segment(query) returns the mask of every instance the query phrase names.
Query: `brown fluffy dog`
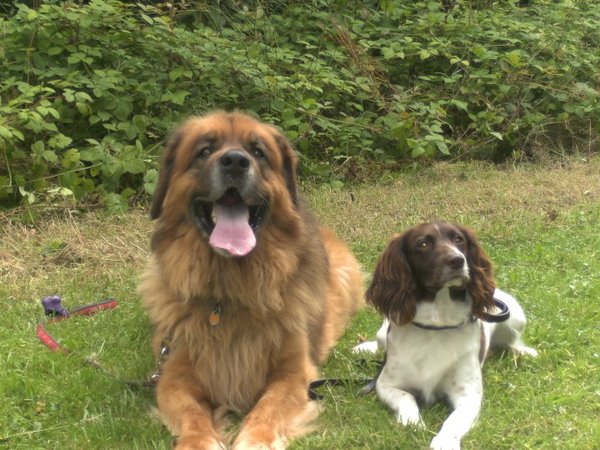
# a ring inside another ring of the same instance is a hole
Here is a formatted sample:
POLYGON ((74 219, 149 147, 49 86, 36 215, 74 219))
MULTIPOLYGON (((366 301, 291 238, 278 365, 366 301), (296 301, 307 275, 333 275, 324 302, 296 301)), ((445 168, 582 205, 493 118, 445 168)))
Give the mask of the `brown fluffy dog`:
POLYGON ((168 340, 170 353, 163 363, 156 393, 159 411, 173 434, 178 436, 177 449, 225 449, 218 425, 217 412, 224 409, 249 412, 233 445, 234 449, 284 449, 289 438, 299 431, 311 415, 306 386, 317 376, 316 365, 322 362, 352 316, 362 304, 362 280, 359 265, 347 248, 307 213, 298 197, 296 182, 297 159, 286 138, 274 128, 243 114, 221 112, 188 120, 172 137, 165 152, 151 213, 156 222, 151 244, 152 256, 141 281, 140 292, 154 327, 154 347, 157 352, 162 340, 168 340))

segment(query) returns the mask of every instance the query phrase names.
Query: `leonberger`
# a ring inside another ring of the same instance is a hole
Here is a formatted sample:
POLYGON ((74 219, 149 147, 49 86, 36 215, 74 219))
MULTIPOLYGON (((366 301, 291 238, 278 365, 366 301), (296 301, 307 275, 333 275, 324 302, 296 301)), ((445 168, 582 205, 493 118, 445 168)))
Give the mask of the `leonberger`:
POLYGON ((308 400, 307 385, 317 377, 317 365, 323 361, 353 315, 362 304, 362 277, 359 265, 348 249, 308 213, 299 196, 296 177, 297 157, 287 139, 275 128, 242 113, 219 112, 187 120, 173 135, 167 144, 151 209, 151 217, 156 220, 151 242, 152 255, 139 287, 143 302, 154 327, 153 348, 158 355, 162 344, 161 371, 156 390, 159 413, 177 440, 177 449, 223 449, 227 441, 219 425, 223 410, 247 413, 231 448, 238 449, 281 449, 314 418, 314 405, 308 400))

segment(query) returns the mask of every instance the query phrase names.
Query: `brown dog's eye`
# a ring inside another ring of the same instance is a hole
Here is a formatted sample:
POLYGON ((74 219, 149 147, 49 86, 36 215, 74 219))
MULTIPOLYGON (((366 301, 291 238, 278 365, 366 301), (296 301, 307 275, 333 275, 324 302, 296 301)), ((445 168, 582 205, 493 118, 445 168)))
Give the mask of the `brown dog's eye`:
POLYGON ((460 244, 460 243, 464 243, 465 240, 463 236, 458 235, 454 238, 454 242, 460 244))
POLYGON ((203 159, 209 157, 212 152, 212 148, 208 145, 203 145, 198 148, 196 154, 196 158, 203 159))
POLYGON ((264 152, 261 147, 255 144, 256 145, 252 145, 251 150, 251 154, 256 158, 263 158, 264 156, 264 152))

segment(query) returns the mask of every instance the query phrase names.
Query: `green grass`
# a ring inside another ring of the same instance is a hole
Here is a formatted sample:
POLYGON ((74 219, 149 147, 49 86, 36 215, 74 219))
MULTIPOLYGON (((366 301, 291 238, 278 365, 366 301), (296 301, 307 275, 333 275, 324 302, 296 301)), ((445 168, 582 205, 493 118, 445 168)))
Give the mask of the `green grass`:
MULTIPOLYGON (((376 184, 333 189, 325 186, 307 186, 305 194, 319 217, 349 243, 368 273, 390 235, 418 222, 435 218, 461 222, 476 229, 483 245, 495 263, 498 285, 518 296, 530 320, 524 340, 541 353, 537 360, 505 354, 493 356, 484 367, 485 400, 477 426, 463 440, 463 448, 594 449, 600 440, 600 158, 563 165, 495 169, 486 165, 438 165, 423 172, 386 179, 376 184)), ((171 438, 153 415, 153 391, 146 389, 134 390, 82 363, 82 358, 93 354, 111 373, 124 378, 142 378, 154 369, 148 346, 150 331, 136 292, 137 279, 146 258, 151 223, 143 210, 117 218, 94 214, 76 217, 51 217, 31 228, 13 223, 7 215, 2 222, 3 239, 0 245, 0 364, 3 369, 0 385, 0 449, 170 449, 171 438), (54 292, 62 295, 67 308, 114 297, 120 302, 119 308, 93 317, 72 319, 47 328, 75 353, 68 356, 48 352, 35 338, 35 326, 42 317, 39 299, 54 292)), ((320 389, 325 395, 317 432, 293 442, 292 449, 376 449, 425 448, 448 414, 443 404, 423 411, 425 429, 401 428, 375 396, 356 397, 357 385, 320 389)), ((355 320, 323 369, 324 376, 359 378, 373 375, 375 358, 365 361, 349 352, 352 346, 378 329, 380 318, 367 308, 355 320)))

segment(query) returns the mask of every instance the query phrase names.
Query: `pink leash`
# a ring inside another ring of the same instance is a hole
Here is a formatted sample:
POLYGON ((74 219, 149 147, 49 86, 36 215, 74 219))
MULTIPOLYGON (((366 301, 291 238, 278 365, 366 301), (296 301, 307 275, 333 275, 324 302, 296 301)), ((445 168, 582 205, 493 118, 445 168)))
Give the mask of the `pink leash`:
MULTIPOLYGON (((114 309, 118 307, 118 303, 113 299, 108 299, 100 302, 79 307, 70 311, 65 310, 61 305, 61 297, 57 295, 42 298, 45 315, 50 318, 46 323, 56 323, 74 316, 89 316, 101 311, 114 309)), ((88 358, 84 358, 84 362, 94 367, 107 377, 123 382, 132 388, 151 387, 155 385, 157 380, 153 377, 145 380, 136 380, 124 379, 114 375, 105 369, 95 360, 88 358)), ((66 354, 71 352, 69 349, 62 345, 49 333, 45 327, 46 321, 41 321, 36 328, 36 335, 45 346, 50 350, 54 352, 62 352, 66 354)))
MULTIPOLYGON (((47 323, 56 323, 74 316, 82 316, 92 315, 97 312, 116 308, 119 304, 113 299, 108 299, 104 301, 79 307, 71 311, 65 310, 61 305, 61 297, 56 295, 43 298, 42 303, 44 309, 45 315, 52 318, 47 323)), ((36 328, 36 335, 47 348, 52 351, 61 351, 65 353, 69 353, 68 349, 60 344, 45 328, 45 321, 41 321, 36 328)))

